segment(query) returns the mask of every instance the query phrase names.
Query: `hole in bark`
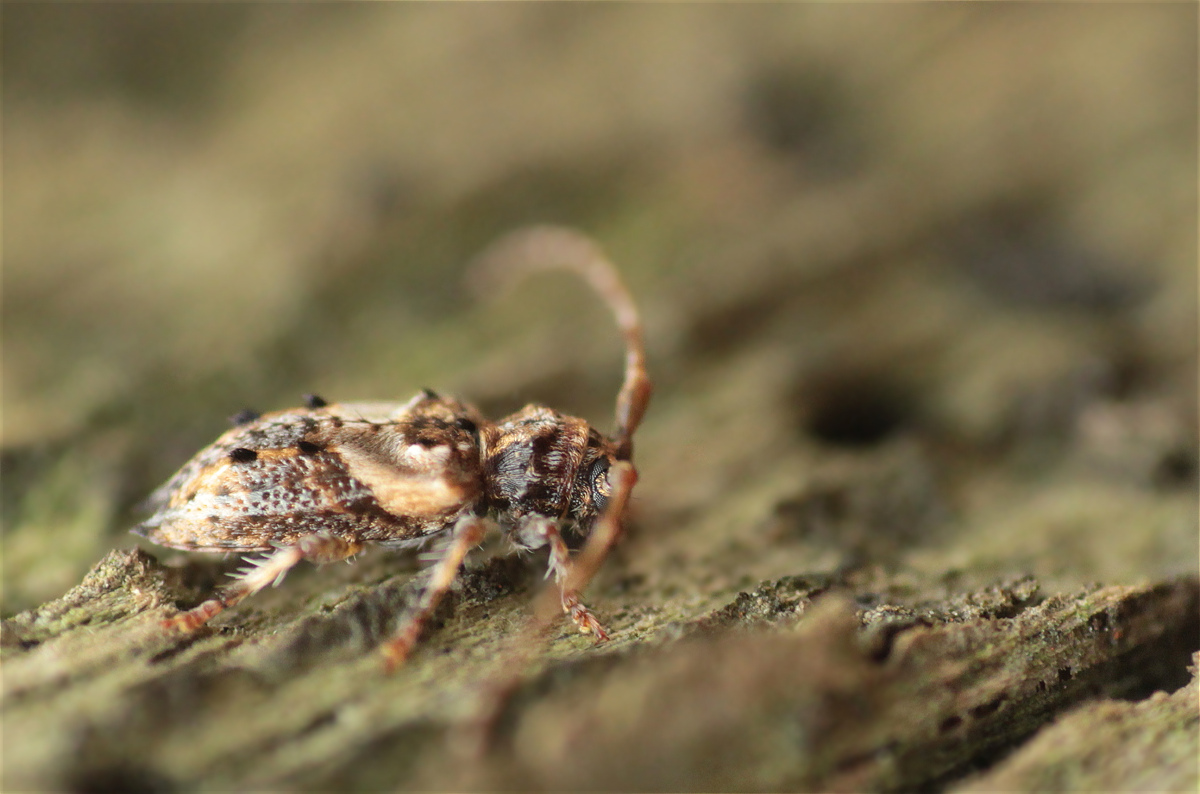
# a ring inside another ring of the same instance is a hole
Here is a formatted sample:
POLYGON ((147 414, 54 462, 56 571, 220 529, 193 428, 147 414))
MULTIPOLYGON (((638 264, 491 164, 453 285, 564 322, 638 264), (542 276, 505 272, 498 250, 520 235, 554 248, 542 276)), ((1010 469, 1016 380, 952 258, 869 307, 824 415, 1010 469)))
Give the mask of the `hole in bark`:
POLYGON ((799 405, 804 406, 802 424, 805 431, 817 439, 833 445, 852 447, 868 447, 883 441, 909 422, 911 418, 910 398, 895 384, 876 375, 839 373, 818 378, 796 396, 799 405))
POLYGON ((1072 671, 1070 667, 1059 668, 1057 671, 1057 677, 1059 682, 1064 682, 1069 681, 1072 677, 1072 671))
POLYGON ((855 171, 865 156, 865 144, 859 133, 857 122, 843 86, 825 72, 814 73, 811 69, 782 66, 766 69, 751 77, 744 89, 743 104, 747 129, 753 137, 784 157, 799 156, 808 171, 815 171, 820 175, 836 176, 855 171))
POLYGON ((1165 488, 1173 488, 1194 483, 1197 475, 1197 460, 1191 451, 1181 448, 1168 451, 1158 463, 1153 474, 1153 479, 1156 485, 1165 488))

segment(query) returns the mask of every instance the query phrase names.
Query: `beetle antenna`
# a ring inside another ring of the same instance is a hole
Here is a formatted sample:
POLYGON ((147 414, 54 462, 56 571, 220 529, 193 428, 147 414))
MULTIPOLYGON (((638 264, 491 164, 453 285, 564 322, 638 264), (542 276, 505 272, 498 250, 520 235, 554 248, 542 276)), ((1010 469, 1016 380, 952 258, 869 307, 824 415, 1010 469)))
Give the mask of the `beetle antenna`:
POLYGON ((615 267, 595 242, 581 233, 565 227, 539 225, 518 230, 502 237, 486 249, 471 266, 472 281, 488 289, 538 271, 556 269, 568 270, 582 277, 609 307, 624 338, 626 350, 624 379, 616 401, 616 439, 618 443, 618 458, 629 459, 632 454, 632 436, 640 424, 652 393, 652 386, 647 372, 642 322, 631 295, 615 267))

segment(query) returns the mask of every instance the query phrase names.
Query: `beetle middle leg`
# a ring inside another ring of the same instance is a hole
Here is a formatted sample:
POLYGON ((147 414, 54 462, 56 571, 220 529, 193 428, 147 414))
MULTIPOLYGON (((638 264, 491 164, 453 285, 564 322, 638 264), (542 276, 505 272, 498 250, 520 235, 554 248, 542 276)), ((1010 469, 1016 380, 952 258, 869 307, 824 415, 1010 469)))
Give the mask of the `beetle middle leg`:
POLYGON ((164 621, 164 627, 187 633, 195 631, 216 615, 270 585, 277 585, 291 568, 304 559, 318 564, 342 560, 353 556, 363 549, 362 543, 321 533, 314 533, 300 537, 295 544, 281 547, 267 557, 249 562, 248 566, 239 571, 233 583, 222 588, 216 597, 206 600, 198 606, 164 621))
POLYGON ((382 647, 386 668, 390 671, 402 665, 419 639, 424 627, 455 580, 462 563, 468 553, 482 542, 486 534, 488 523, 486 519, 474 515, 461 518, 453 529, 452 536, 441 557, 431 570, 430 578, 420 602, 397 634, 382 647))

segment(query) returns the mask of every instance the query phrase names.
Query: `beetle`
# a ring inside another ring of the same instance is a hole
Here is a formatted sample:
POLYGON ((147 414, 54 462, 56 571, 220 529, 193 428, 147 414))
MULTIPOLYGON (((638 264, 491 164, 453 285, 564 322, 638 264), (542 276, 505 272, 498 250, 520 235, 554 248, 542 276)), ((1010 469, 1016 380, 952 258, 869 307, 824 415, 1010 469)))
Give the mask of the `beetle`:
POLYGON ((168 630, 191 634, 219 613, 269 585, 278 584, 300 560, 321 563, 349 559, 368 546, 417 547, 440 541, 425 589, 395 635, 381 646, 389 668, 407 659, 432 614, 453 583, 467 554, 496 526, 516 549, 549 548, 549 571, 558 588, 561 607, 580 630, 604 641, 608 633, 579 597, 596 565, 577 570, 563 532, 588 536, 597 525, 605 528, 602 553, 614 539, 637 474, 632 462, 633 439, 653 391, 646 367, 642 324, 632 297, 614 267, 591 239, 567 228, 539 226, 512 233, 484 253, 474 271, 482 285, 537 270, 566 269, 582 277, 610 309, 625 341, 624 379, 616 400, 616 430, 609 437, 582 420, 535 403, 493 423, 466 402, 425 389, 404 403, 332 403, 310 395, 304 407, 257 415, 246 411, 234 418, 236 425, 194 456, 147 500, 154 513, 132 531, 159 545, 187 551, 246 554, 265 551, 209 599, 164 621, 168 630))

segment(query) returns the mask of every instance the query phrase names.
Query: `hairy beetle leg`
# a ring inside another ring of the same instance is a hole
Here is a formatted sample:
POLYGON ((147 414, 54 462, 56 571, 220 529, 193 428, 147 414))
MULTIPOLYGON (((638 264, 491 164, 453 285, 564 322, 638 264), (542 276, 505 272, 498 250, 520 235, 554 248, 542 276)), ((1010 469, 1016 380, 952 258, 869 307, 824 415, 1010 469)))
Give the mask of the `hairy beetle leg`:
POLYGON ((268 586, 278 584, 293 566, 305 559, 318 564, 346 559, 360 552, 364 544, 324 534, 313 533, 300 538, 295 545, 283 547, 265 558, 249 561, 247 567, 239 570, 233 583, 222 589, 216 597, 205 601, 198 606, 163 621, 163 628, 186 634, 194 632, 218 614, 268 586))

